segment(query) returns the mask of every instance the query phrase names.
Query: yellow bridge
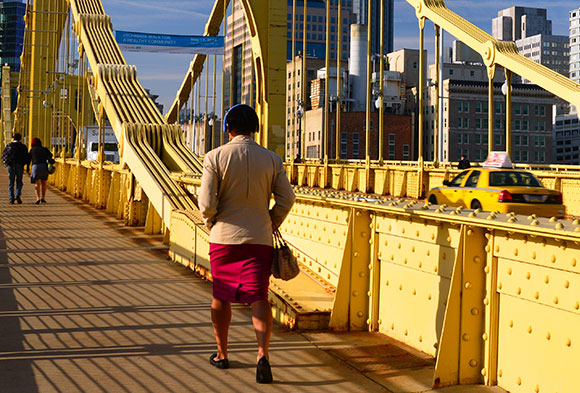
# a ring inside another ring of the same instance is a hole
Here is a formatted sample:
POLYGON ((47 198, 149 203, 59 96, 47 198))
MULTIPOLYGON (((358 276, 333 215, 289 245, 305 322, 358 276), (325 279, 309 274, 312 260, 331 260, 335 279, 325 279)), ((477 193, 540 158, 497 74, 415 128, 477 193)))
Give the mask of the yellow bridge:
MULTIPOLYGON (((369 131, 367 127, 367 159, 355 165, 330 159, 326 142, 323 162, 286 162, 286 171, 297 192, 297 203, 281 229, 297 253, 303 271, 293 282, 272 281, 270 295, 276 319, 292 329, 381 333, 435 359, 430 384, 434 388, 466 384, 496 385, 511 392, 577 392, 580 388, 580 222, 434 206, 417 201, 429 189, 451 178, 457 172, 437 162, 404 162, 370 161, 368 151, 369 131)), ((14 119, 2 108, 5 142, 12 131, 51 142, 58 157, 57 170, 49 181, 58 189, 124 221, 128 227, 144 227, 145 235, 161 235, 173 260, 210 279, 208 235, 195 204, 200 181, 202 162, 185 144, 179 114, 208 63, 207 55, 195 55, 171 109, 164 119, 138 81, 136 68, 126 63, 113 35, 111 22, 99 0, 28 1, 25 42, 20 80, 20 94, 14 119), (75 131, 97 120, 102 140, 107 120, 119 141, 121 164, 106 163, 102 144, 97 162, 84 160, 81 150, 70 152, 75 131)), ((285 130, 285 46, 276 43, 286 42, 286 0, 240 0, 251 36, 255 85, 255 101, 262 127, 256 138, 262 145, 283 155, 285 130)), ((446 30, 481 54, 491 80, 500 66, 509 80, 516 73, 580 108, 580 85, 518 54, 514 43, 500 42, 446 8, 443 0, 407 0, 417 14, 422 55, 426 19, 446 30)), ((561 190, 568 215, 580 215, 580 172, 576 166, 529 166, 547 187, 561 190)), ((217 35, 228 8, 228 0, 217 0, 205 28, 205 35, 217 35)), ((421 56, 418 93, 420 109, 426 83, 421 56)), ((490 147, 493 142, 493 110, 489 110, 490 147)), ((423 113, 419 111, 419 141, 423 141, 423 113)), ((493 108, 493 88, 491 84, 488 107, 493 108)), ((178 384, 161 390, 181 391, 178 384)), ((329 140, 329 126, 325 124, 325 141, 329 140)), ((175 290, 176 297, 188 296, 181 290, 175 290)), ((508 114, 512 98, 507 94, 508 114)), ((350 384, 344 391, 356 391, 350 384)), ((419 143, 419 158, 424 148, 419 143)))

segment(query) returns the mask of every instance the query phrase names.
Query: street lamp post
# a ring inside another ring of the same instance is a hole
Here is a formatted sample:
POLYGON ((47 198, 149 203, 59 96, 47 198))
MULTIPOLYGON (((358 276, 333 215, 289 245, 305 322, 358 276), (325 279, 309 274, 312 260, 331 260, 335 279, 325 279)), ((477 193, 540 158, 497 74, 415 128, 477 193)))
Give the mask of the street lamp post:
POLYGON ((299 163, 301 159, 300 155, 301 149, 301 138, 302 132, 301 128, 302 122, 302 118, 304 114, 303 107, 303 101, 298 99, 297 104, 297 109, 295 114, 298 121, 298 134, 295 151, 296 151, 295 156, 295 161, 299 163))

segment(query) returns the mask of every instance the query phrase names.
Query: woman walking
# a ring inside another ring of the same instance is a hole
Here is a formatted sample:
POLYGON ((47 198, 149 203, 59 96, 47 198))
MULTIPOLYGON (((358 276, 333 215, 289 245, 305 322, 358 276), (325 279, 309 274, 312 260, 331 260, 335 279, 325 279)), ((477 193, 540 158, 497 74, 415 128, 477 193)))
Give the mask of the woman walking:
POLYGON ((36 200, 35 204, 46 203, 45 199, 47 187, 47 181, 49 173, 48 168, 48 163, 52 164, 55 162, 51 152, 45 147, 43 147, 40 139, 36 137, 31 140, 31 148, 30 152, 31 162, 31 183, 35 185, 36 200))
POLYGON ((201 188, 198 199, 199 207, 210 233, 210 261, 213 280, 213 297, 211 309, 212 321, 217 344, 217 352, 210 357, 210 362, 213 366, 224 369, 229 367, 228 352, 228 331, 231 318, 231 303, 246 303, 251 305, 253 323, 258 345, 256 381, 260 383, 271 383, 273 379, 270 367, 268 350, 272 325, 272 315, 268 298, 268 288, 273 256, 272 231, 279 227, 289 212, 294 202, 295 196, 285 173, 280 156, 258 145, 251 136, 259 128, 259 119, 254 110, 248 105, 236 105, 229 110, 224 119, 224 131, 229 133, 229 143, 211 151, 205 156, 201 188), (274 207, 269 208, 272 195, 275 201, 274 207))

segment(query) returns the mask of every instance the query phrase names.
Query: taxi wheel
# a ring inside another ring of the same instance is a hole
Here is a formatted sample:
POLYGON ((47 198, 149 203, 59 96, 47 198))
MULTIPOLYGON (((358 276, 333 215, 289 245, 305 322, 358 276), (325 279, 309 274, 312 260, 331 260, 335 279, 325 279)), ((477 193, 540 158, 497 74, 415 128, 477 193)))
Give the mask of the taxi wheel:
POLYGON ((482 206, 480 202, 477 200, 473 200, 471 203, 471 209, 481 209, 482 211, 482 206))
POLYGON ((431 195, 428 200, 431 204, 435 205, 437 204, 437 200, 435 196, 436 195, 431 195))

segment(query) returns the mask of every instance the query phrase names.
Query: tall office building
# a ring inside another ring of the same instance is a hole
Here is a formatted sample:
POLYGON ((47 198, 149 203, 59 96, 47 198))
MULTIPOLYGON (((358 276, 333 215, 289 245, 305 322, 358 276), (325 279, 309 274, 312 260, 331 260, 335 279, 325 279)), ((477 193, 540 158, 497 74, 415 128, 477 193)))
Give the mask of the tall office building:
POLYGON ((22 52, 22 48, 24 35, 24 16, 26 8, 26 4, 21 1, 0 1, 0 65, 8 64, 12 71, 20 71, 20 56, 22 52))
POLYGON ((13 111, 16 108, 17 98, 18 72, 20 71, 20 56, 22 52, 25 26, 24 17, 26 9, 26 4, 22 1, 5 1, 0 1, 0 66, 9 65, 11 73, 11 107, 13 111))
MULTIPOLYGON (((254 77, 252 69, 252 56, 249 30, 245 22, 244 12, 240 0, 233 0, 233 14, 227 17, 227 30, 225 40, 225 47, 224 64, 226 76, 224 83, 225 108, 237 103, 250 103, 250 99, 254 77), (233 99, 230 101, 230 80, 233 79, 233 99), (232 67, 233 63, 233 78, 229 78, 232 67)), ((302 51, 303 38, 305 33, 307 43, 306 52, 308 59, 315 59, 324 60, 326 53, 326 2, 322 0, 308 0, 306 20, 304 20, 304 0, 288 0, 287 7, 287 61, 290 61, 302 51), (294 1, 296 1, 295 53, 292 57, 292 26, 294 1)), ((352 1, 342 0, 342 59, 347 60, 350 49, 350 25, 356 22, 356 18, 352 11, 353 6, 352 1)), ((330 59, 336 61, 338 35, 337 28, 337 0, 331 0, 330 39, 330 59)))
POLYGON ((570 10, 569 15, 569 45, 570 49, 569 68, 569 78, 576 82, 580 84, 580 8, 570 10))
MULTIPOLYGON (((385 54, 393 52, 394 46, 394 0, 383 0, 382 2, 385 7, 384 14, 385 14, 384 37, 384 52, 385 54)), ((372 24, 371 35, 371 53, 376 54, 380 53, 380 2, 375 1, 372 6, 371 19, 372 24)), ((355 15, 357 24, 367 24, 369 15, 368 4, 368 0, 354 0, 352 7, 355 15)), ((344 5, 344 3, 348 4, 352 2, 342 0, 344 5)), ((337 2, 337 0, 332 0, 333 2, 337 2)))
POLYGON ((570 51, 567 36, 557 35, 552 35, 552 21, 547 19, 547 10, 542 8, 512 7, 498 12, 498 17, 492 20, 492 31, 495 38, 505 41, 515 41, 519 52, 523 55, 565 76, 569 75, 568 59, 570 51))

